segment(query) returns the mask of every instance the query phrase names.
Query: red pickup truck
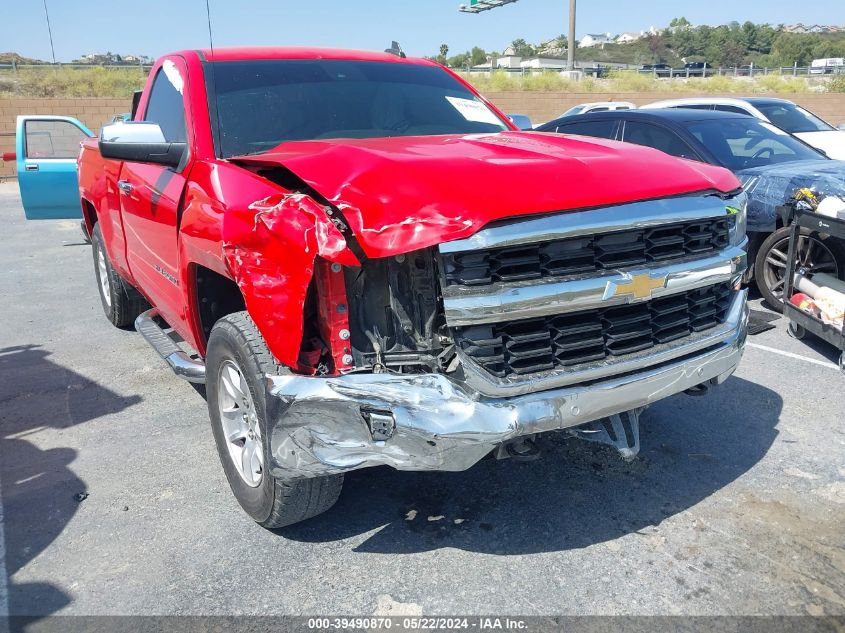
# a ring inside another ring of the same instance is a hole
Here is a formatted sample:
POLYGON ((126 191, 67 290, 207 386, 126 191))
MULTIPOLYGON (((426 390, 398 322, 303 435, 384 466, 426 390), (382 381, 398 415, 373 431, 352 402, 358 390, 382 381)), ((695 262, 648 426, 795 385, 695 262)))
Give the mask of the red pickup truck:
POLYGON ((649 404, 679 392, 699 393, 729 377, 741 359, 746 333, 746 296, 739 283, 746 265, 745 200, 737 179, 725 169, 677 159, 648 148, 589 138, 522 132, 460 77, 430 60, 338 50, 254 48, 176 52, 157 61, 129 121, 104 126, 99 137, 84 139, 78 161, 80 204, 91 242, 103 309, 114 326, 135 326, 178 375, 204 385, 219 455, 234 493, 246 512, 266 528, 287 525, 323 512, 337 500, 345 471, 382 464, 405 470, 464 470, 489 454, 528 460, 536 455, 535 434, 563 430, 612 445, 629 458, 638 451, 638 415, 649 404))

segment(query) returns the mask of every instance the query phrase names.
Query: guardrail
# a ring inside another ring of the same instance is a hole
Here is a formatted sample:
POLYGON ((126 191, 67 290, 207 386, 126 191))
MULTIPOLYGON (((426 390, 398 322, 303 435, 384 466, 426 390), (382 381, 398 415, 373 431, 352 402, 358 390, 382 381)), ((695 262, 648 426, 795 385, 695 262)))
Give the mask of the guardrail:
POLYGON ((78 63, 34 64, 18 64, 13 62, 11 63, 0 63, 0 71, 4 70, 11 71, 34 69, 91 69, 95 68, 118 69, 130 69, 137 70, 139 68, 148 72, 152 69, 152 64, 136 64, 132 63, 118 64, 82 64, 78 63))
MULTIPOLYGON (((821 77, 832 74, 845 74, 845 67, 830 67, 794 66, 774 68, 752 66, 727 67, 685 68, 654 68, 648 69, 629 64, 608 63, 589 66, 580 66, 576 61, 576 69, 588 76, 604 76, 610 72, 634 72, 659 78, 687 78, 721 76, 765 76, 769 75, 821 77)), ((36 69, 69 69, 88 70, 96 68, 103 68, 113 70, 135 70, 140 69, 149 73, 153 64, 83 64, 77 63, 31 64, 0 63, 0 71, 13 71, 36 69)), ((525 75, 564 71, 564 66, 558 67, 525 67, 515 68, 497 67, 495 71, 510 74, 525 75)), ((468 74, 491 73, 491 68, 463 67, 452 69, 468 74)))
MULTIPOLYGON (((735 77, 757 77, 769 75, 818 78, 835 74, 845 74, 845 67, 824 68, 799 66, 772 68, 751 66, 729 67, 683 68, 657 68, 647 69, 621 65, 579 66, 574 69, 592 77, 605 77, 612 72, 627 72, 650 76, 660 79, 683 79, 722 76, 735 77)), ((493 72, 502 72, 513 75, 529 75, 564 71, 565 67, 554 67, 538 68, 530 67, 512 68, 498 67, 493 72)), ((490 74, 491 68, 455 68, 454 70, 469 74, 490 74)))

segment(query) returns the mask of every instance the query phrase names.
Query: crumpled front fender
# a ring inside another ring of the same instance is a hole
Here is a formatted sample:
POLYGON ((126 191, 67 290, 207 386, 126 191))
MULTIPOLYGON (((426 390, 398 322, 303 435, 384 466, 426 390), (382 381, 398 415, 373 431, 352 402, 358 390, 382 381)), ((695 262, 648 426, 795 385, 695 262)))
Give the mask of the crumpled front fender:
POLYGON ((299 368, 299 355, 303 334, 303 307, 314 272, 316 257, 353 267, 360 263, 349 249, 343 236, 330 220, 319 203, 309 196, 301 193, 279 193, 256 201, 246 207, 227 210, 223 220, 223 251, 227 264, 243 294, 246 307, 275 357, 282 363, 293 368, 299 368))

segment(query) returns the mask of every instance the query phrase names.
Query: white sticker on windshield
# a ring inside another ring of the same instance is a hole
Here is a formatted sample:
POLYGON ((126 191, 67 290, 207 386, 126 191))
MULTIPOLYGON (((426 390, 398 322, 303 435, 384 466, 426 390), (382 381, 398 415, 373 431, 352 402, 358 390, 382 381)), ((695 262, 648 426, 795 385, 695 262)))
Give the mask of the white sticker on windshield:
POLYGON ((788 136, 788 133, 779 128, 772 124, 767 122, 761 122, 761 125, 775 134, 784 136, 788 136))
POLYGON ((483 103, 469 99, 446 96, 447 101, 468 121, 484 123, 488 123, 501 126, 503 124, 494 113, 486 107, 483 103))

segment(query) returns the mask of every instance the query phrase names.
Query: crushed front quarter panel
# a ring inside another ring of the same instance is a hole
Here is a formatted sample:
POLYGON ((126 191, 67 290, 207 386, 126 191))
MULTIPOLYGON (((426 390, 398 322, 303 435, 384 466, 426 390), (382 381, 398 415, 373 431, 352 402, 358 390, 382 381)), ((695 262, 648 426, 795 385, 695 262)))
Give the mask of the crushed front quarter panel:
POLYGON ((347 248, 345 239, 328 219, 320 205, 307 195, 296 193, 279 193, 254 202, 244 209, 230 209, 225 215, 223 223, 223 249, 226 260, 244 296, 246 306, 276 358, 287 366, 300 369, 299 356, 303 332, 303 309, 307 291, 314 273, 314 264, 317 257, 345 265, 357 265, 358 261, 347 248))

